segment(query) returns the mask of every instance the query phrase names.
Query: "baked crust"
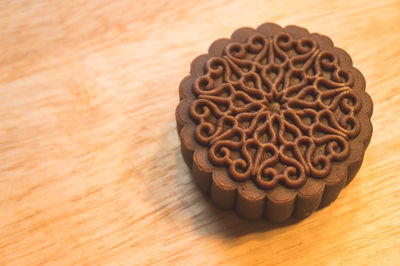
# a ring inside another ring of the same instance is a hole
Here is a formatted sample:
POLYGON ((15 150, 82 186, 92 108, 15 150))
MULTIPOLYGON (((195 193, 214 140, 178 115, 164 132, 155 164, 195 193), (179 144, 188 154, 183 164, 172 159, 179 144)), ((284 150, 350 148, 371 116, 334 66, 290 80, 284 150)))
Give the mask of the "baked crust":
POLYGON ((372 133, 371 117, 373 106, 370 96, 365 92, 365 80, 361 73, 353 67, 351 58, 344 50, 335 47, 328 37, 315 33, 310 34, 306 29, 292 25, 284 28, 267 22, 256 29, 240 28, 233 33, 230 39, 219 39, 212 43, 207 54, 200 55, 192 61, 190 75, 184 78, 179 86, 180 102, 176 109, 177 130, 181 140, 181 149, 184 160, 191 169, 195 181, 203 191, 209 194, 216 205, 225 209, 235 209, 238 214, 247 219, 257 219, 263 217, 274 222, 283 222, 291 217, 304 218, 317 209, 328 205, 335 200, 344 186, 351 181, 361 166, 365 150, 369 143, 372 133), (254 77, 252 86, 243 85, 245 77, 254 77), (310 126, 297 119, 296 115, 302 119, 312 117, 310 126), (217 90, 226 85, 228 93, 217 90), (292 77, 297 78, 299 82, 291 84, 292 77), (242 125, 246 119, 250 121, 247 127, 242 125), (229 100, 228 110, 222 106, 229 100), (299 61, 301 66, 298 71, 295 65, 299 61), (261 132, 267 135, 263 140, 260 136, 261 132), (217 102, 213 106, 205 101, 217 102), (274 78, 269 79, 270 69, 274 78), (277 58, 277 54, 282 54, 282 58, 277 58), (290 50, 296 52, 290 56, 290 50), (221 92, 226 94, 216 97, 221 92), (294 96, 289 98, 290 91, 294 96), (315 96, 311 100, 305 98, 315 96), (251 154, 251 148, 256 151, 251 154), (271 130, 268 135, 268 126, 271 130))

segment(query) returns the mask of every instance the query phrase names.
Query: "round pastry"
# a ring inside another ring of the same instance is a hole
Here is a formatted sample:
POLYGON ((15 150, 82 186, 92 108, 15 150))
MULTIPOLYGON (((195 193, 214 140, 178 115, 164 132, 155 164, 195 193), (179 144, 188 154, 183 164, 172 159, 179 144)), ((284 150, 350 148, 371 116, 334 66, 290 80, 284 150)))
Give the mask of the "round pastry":
POLYGON ((181 152, 196 182, 203 191, 210 194, 214 204, 225 209, 235 209, 240 216, 249 219, 265 218, 274 222, 281 222, 293 217, 302 218, 334 201, 343 187, 354 177, 360 167, 372 133, 371 117, 373 106, 370 96, 365 92, 365 81, 361 73, 353 67, 351 58, 344 50, 335 47, 328 37, 315 33, 310 34, 306 29, 296 26, 281 27, 267 22, 256 29, 240 28, 233 33, 230 39, 219 39, 210 46, 209 52, 194 59, 189 76, 185 77, 180 84, 180 102, 176 110, 177 127, 181 142, 181 152))

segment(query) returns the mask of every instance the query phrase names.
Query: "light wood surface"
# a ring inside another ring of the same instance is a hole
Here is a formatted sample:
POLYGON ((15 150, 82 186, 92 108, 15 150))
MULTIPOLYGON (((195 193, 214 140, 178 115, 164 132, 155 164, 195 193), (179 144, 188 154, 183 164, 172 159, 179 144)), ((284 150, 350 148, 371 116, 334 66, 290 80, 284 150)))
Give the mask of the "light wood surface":
POLYGON ((180 263, 189 265, 225 263, 230 265, 243 264, 394 265, 400 262, 400 1, 300 1, 296 2, 255 0, 249 1, 145 1, 16 1, 0 1, 0 263, 5 265, 78 264, 115 265, 180 263), (369 93, 375 105, 373 118, 374 133, 360 172, 332 205, 295 224, 278 227, 263 221, 251 222, 243 221, 232 212, 216 209, 194 184, 180 154, 174 114, 178 99, 178 83, 188 72, 190 63, 194 57, 207 51, 208 46, 217 38, 228 37, 237 28, 243 26, 256 27, 267 20, 281 25, 296 24, 332 37, 335 45, 349 51, 355 65, 365 76, 369 93))

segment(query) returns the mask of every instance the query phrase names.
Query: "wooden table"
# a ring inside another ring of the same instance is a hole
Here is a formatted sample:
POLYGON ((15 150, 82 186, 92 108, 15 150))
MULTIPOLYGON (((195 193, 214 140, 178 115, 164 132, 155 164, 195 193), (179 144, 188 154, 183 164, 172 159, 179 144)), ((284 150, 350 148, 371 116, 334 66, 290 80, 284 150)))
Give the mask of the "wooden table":
POLYGON ((0 263, 12 265, 61 264, 129 265, 149 263, 215 264, 329 264, 364 264, 379 265, 400 263, 400 1, 300 1, 296 2, 255 0, 249 1, 99 1, 22 1, 1 1, 0 14, 0 263), (180 154, 174 114, 178 99, 178 83, 188 72, 190 63, 194 57, 205 52, 212 41, 221 37, 228 37, 237 28, 243 26, 255 27, 268 20, 282 25, 297 24, 332 37, 336 45, 347 50, 367 80, 367 89, 375 104, 373 119, 374 134, 359 174, 332 205, 295 224, 279 227, 263 221, 251 222, 244 221, 231 212, 218 210, 199 191, 193 182, 180 154))

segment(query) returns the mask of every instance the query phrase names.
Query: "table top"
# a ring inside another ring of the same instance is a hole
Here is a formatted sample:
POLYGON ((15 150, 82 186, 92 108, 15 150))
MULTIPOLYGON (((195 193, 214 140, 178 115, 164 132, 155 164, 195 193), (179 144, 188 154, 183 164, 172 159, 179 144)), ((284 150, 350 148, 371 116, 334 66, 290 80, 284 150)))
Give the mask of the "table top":
POLYGON ((0 264, 18 265, 53 264, 102 264, 121 265, 167 263, 209 264, 224 263, 231 265, 248 263, 253 264, 394 264, 400 260, 400 80, 400 1, 302 1, 290 3, 286 1, 186 1, 182 0, 102 1, 71 0, 67 1, 7 1, 0 11, 0 264), (178 100, 178 84, 186 76, 193 58, 207 51, 209 45, 216 39, 229 36, 237 28, 244 26, 256 27, 267 21, 283 25, 296 24, 331 37, 335 44, 349 52, 355 65, 366 77, 368 91, 374 102, 373 126, 374 132, 361 169, 356 177, 341 193, 334 203, 295 224, 278 226, 262 221, 251 222, 240 219, 233 212, 218 210, 196 187, 180 154, 174 113, 178 100))

